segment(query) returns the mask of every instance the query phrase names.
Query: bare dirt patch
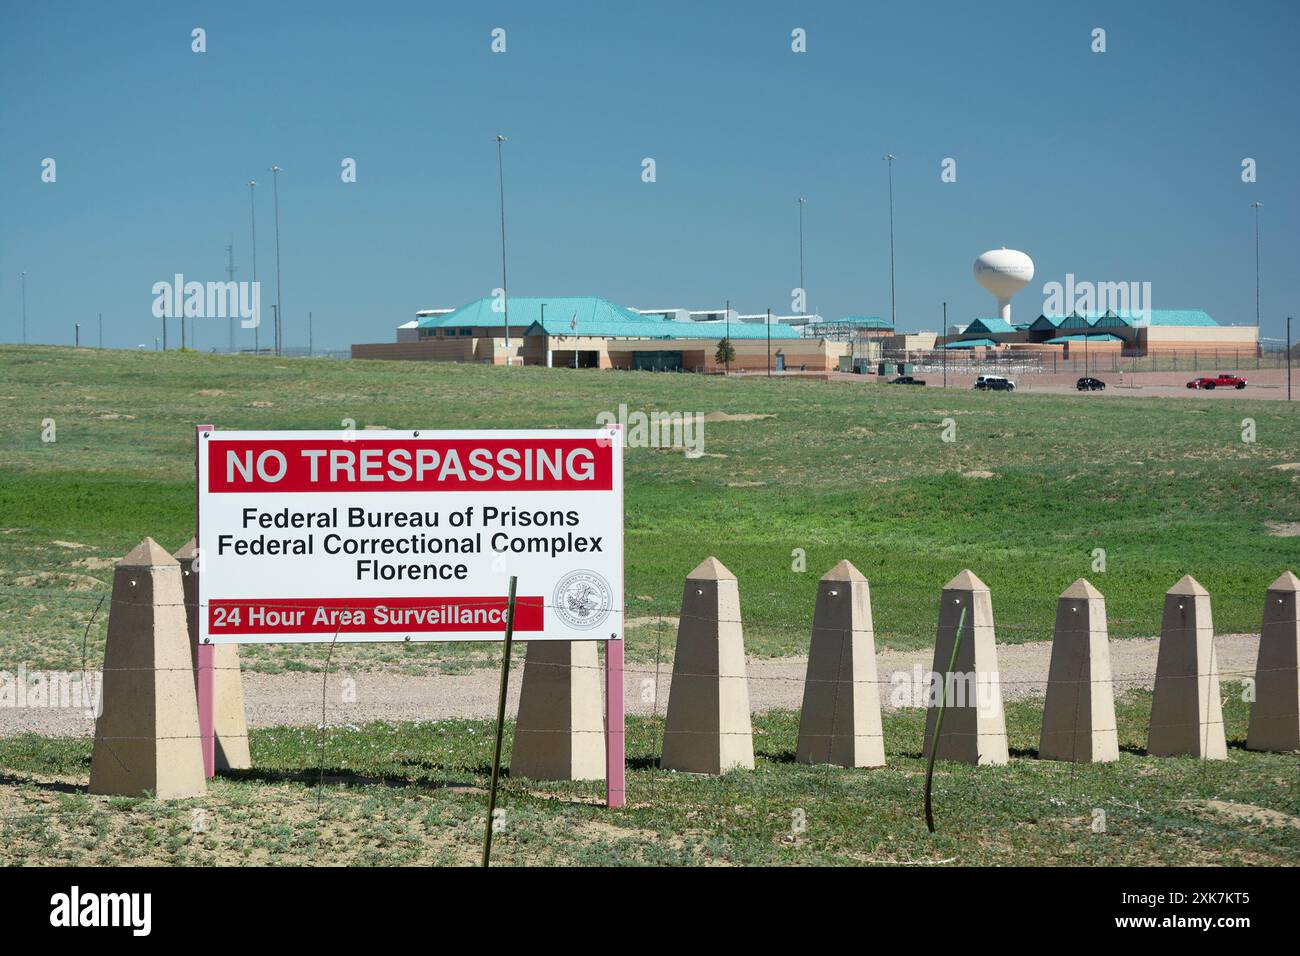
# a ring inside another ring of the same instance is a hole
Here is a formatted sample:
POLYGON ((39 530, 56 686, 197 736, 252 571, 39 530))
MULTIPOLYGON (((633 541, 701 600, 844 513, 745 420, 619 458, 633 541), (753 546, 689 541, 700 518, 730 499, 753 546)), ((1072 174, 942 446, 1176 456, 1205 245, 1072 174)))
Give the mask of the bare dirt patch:
POLYGON ((64 582, 66 590, 77 591, 84 591, 95 590, 103 587, 103 583, 98 579, 88 575, 58 572, 38 572, 33 574, 19 576, 14 579, 14 584, 23 587, 31 587, 50 582, 64 582))
POLYGON ((704 415, 703 421, 707 423, 741 421, 750 421, 774 418, 776 414, 758 414, 748 413, 732 414, 719 411, 714 411, 704 415))
POLYGON ((89 547, 88 545, 80 543, 60 540, 54 540, 50 543, 56 546, 68 549, 83 549, 89 547))
POLYGON ((226 394, 224 389, 203 389, 193 393, 197 396, 204 397, 218 397, 226 394))
MULTIPOLYGON (((687 847, 687 839, 704 839, 708 835, 697 830, 688 830, 678 834, 666 835, 642 828, 624 827, 601 820, 586 820, 577 825, 577 835, 580 841, 586 844, 602 844, 627 840, 632 840, 643 846, 657 845, 665 846, 676 852, 681 852, 687 847)), ((710 861, 710 865, 726 865, 717 861, 710 861)))
POLYGON ((679 620, 677 617, 661 616, 640 616, 627 618, 624 623, 625 629, 633 629, 651 627, 660 624, 674 628, 678 626, 679 620))
POLYGON ((1253 823, 1269 827, 1300 827, 1300 818, 1283 812, 1257 806, 1216 800, 1200 801, 1188 801, 1190 806, 1214 816, 1229 818, 1235 822, 1253 823))
POLYGON ((92 570, 105 570, 115 567, 116 561, 110 558, 96 557, 88 557, 75 560, 71 564, 72 566, 92 570))
POLYGON ((1300 536, 1300 522, 1276 522, 1270 521, 1266 523, 1267 533, 1272 536, 1285 537, 1295 537, 1300 536))
POLYGON ((1270 466, 1272 470, 1291 471, 1300 471, 1300 462, 1294 462, 1292 463, 1284 463, 1270 466))
POLYGON ((985 470, 970 470, 962 473, 963 477, 978 479, 990 479, 995 477, 993 472, 985 470))

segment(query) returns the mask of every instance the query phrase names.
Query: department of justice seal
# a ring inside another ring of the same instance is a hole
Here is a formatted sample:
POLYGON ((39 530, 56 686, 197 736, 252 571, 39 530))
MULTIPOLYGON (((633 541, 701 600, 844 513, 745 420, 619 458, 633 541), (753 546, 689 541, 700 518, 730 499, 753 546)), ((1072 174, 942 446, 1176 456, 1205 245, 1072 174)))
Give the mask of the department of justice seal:
POLYGON ((582 630, 591 629, 601 625, 609 616, 612 610, 612 591, 608 581, 601 575, 591 570, 578 570, 565 575, 557 584, 554 594, 554 608, 559 618, 571 628, 582 630))

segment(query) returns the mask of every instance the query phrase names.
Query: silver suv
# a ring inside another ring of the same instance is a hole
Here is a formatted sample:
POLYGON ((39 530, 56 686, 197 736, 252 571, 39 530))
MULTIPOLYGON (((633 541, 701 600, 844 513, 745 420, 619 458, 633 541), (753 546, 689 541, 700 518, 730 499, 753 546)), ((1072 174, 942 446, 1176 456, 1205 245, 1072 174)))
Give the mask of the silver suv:
POLYGON ((1013 391, 1016 387, 1016 383, 1012 380, 1002 376, 994 375, 980 375, 975 382, 975 388, 981 390, 1006 391, 1013 391))

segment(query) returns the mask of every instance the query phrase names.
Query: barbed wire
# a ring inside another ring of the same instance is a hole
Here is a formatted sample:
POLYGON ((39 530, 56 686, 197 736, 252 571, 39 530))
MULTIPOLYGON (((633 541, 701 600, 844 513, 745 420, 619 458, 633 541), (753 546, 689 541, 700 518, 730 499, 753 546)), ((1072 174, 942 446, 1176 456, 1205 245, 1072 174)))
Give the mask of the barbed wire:
MULTIPOLYGON (((302 598, 248 597, 210 599, 203 601, 114 601, 132 606, 183 607, 199 609, 217 607, 243 608, 261 606, 271 610, 295 610, 344 609, 340 603, 350 599, 329 598, 302 598)), ((506 603, 506 596, 466 596, 450 595, 415 598, 404 595, 385 595, 372 597, 354 597, 358 609, 365 609, 373 602, 394 602, 427 601, 427 604, 404 604, 411 609, 435 610, 452 603, 467 607, 492 607, 506 603)), ((0 584, 0 598, 7 593, 15 597, 49 597, 71 601, 98 601, 103 591, 57 589, 52 587, 0 584)), ((731 624, 745 624, 745 619, 694 614, 683 610, 670 613, 625 604, 621 607, 612 605, 604 610, 611 614, 633 617, 642 616, 670 619, 699 619, 731 624)), ((544 595, 520 595, 516 601, 529 607, 559 609, 567 606, 546 600, 544 595)), ((979 624, 979 628, 1041 630, 1050 630, 1055 624, 995 623, 979 624)), ((1161 616, 1153 612, 1149 618, 1126 618, 1107 615, 1106 625, 1145 625, 1161 616)), ((909 610, 931 613, 943 602, 926 597, 902 605, 909 610)), ((1258 596, 1234 595, 1210 596, 1215 603, 1257 603, 1258 596)), ((750 619, 750 624, 759 627, 771 626, 770 621, 750 619)), ((891 610, 900 606, 891 600, 884 602, 891 610)), ((780 626, 805 628, 805 625, 784 624, 780 626)), ((873 594, 882 589, 872 584, 873 594)), ((873 626, 862 630, 881 631, 873 626)), ((151 568, 139 568, 144 573, 151 568)))
MULTIPOLYGON (((661 757, 665 743, 672 737, 753 737, 762 735, 761 728, 756 735, 752 722, 748 730, 705 730, 669 726, 667 717, 659 714, 659 688, 666 678, 668 686, 677 679, 758 682, 802 685, 806 691, 811 687, 833 685, 830 732, 799 729, 799 743, 812 742, 817 761, 807 761, 808 766, 824 765, 825 771, 820 789, 822 801, 830 800, 832 783, 846 778, 834 776, 833 769, 843 764, 833 760, 839 745, 849 742, 895 739, 898 734, 884 731, 859 733, 852 726, 840 729, 839 708, 841 693, 858 685, 899 687, 899 676, 908 674, 909 668, 897 667, 883 676, 879 674, 872 679, 844 675, 844 657, 851 641, 875 641, 876 636, 885 633, 872 628, 809 624, 781 624, 774 628, 765 622, 752 629, 760 633, 771 630, 800 635, 801 645, 804 639, 812 640, 823 634, 830 634, 840 638, 840 666, 835 677, 814 677, 805 672, 785 674, 752 673, 730 674, 713 671, 675 670, 669 677, 661 672, 663 635, 667 628, 699 620, 709 627, 726 626, 745 626, 742 618, 720 618, 714 615, 686 613, 671 615, 661 613, 645 614, 639 607, 630 611, 626 608, 609 608, 612 615, 644 617, 643 629, 652 628, 657 638, 653 664, 632 664, 624 666, 624 682, 653 676, 654 697, 638 703, 650 703, 650 722, 653 740, 649 779, 652 799, 657 799, 660 791, 660 775, 672 769, 663 766, 661 757)), ((347 710, 348 701, 332 702, 328 694, 330 678, 342 676, 331 671, 334 648, 344 633, 341 622, 336 622, 322 672, 320 719, 315 728, 318 735, 317 760, 315 766, 279 771, 289 777, 301 777, 315 772, 315 810, 319 823, 325 823, 325 813, 339 806, 348 807, 347 803, 339 799, 347 790, 332 790, 332 784, 339 783, 341 788, 347 787, 351 772, 343 773, 327 767, 326 746, 332 734, 340 732, 365 733, 364 727, 348 722, 331 722, 331 713, 347 710)), ((1051 679, 1050 674, 1033 678, 1002 678, 1000 671, 974 672, 975 686, 1043 689, 1050 695, 1054 689, 1065 689, 1108 684, 1121 690, 1130 685, 1158 685, 1183 681, 1207 682, 1214 677, 1229 680, 1295 670, 1288 667, 1241 669, 1230 668, 1179 674, 1160 673, 1159 669, 1084 678, 1082 665, 1079 678, 1070 679, 1051 679)), ((88 618, 82 640, 82 682, 93 673, 88 666, 89 635, 103 606, 158 607, 183 607, 194 613, 215 605, 206 601, 165 602, 118 600, 107 594, 78 594, 73 595, 75 600, 95 601, 95 607, 88 618)), ((1202 784, 1206 782, 1209 734, 1212 728, 1228 728, 1229 718, 1210 720, 1208 714, 1204 720, 1146 722, 1146 733, 1195 729, 1203 736, 1199 754, 1185 754, 1199 759, 1202 784)), ((131 741, 168 742, 172 741, 249 740, 253 734, 214 734, 133 735, 95 732, 92 739, 96 745, 102 743, 115 758, 114 744, 131 741)), ((427 603, 405 604, 406 608, 442 609, 449 606, 501 608, 506 604, 504 597, 465 598, 429 598, 427 603)), ((573 671, 604 671, 603 665, 526 659, 514 664, 514 668, 542 672, 552 668, 573 671)), ((1050 634, 1057 638, 1054 626, 1021 624, 996 624, 976 626, 975 631, 995 635, 999 632, 1050 634)), ((519 728, 516 724, 516 730, 531 734, 605 737, 605 727, 541 728, 519 728)), ((199 669, 191 664, 166 666, 147 666, 99 668, 99 677, 116 672, 178 672, 191 676, 199 669)), ((242 599, 225 603, 227 607, 248 607, 266 603, 276 609, 320 609, 323 601, 286 603, 272 599, 242 599)), ((922 687, 928 684, 932 691, 942 684, 946 695, 950 684, 961 685, 969 680, 952 672, 923 671, 930 678, 921 682, 922 687)), ((301 798, 268 801, 262 793, 253 795, 250 804, 259 808, 292 807, 301 808, 309 794, 305 793, 301 798)), ((42 807, 40 811, 26 814, 0 813, 0 820, 12 825, 20 821, 38 821, 52 813, 66 812, 61 808, 42 807)), ((473 719, 464 716, 416 720, 417 725, 426 725, 439 738, 457 736, 459 729, 438 729, 435 724, 473 719)), ((970 731, 949 725, 936 741, 974 739, 989 736, 987 732, 970 731)), ((1088 762, 1075 759, 1063 761, 1070 764, 1068 776, 1069 798, 1075 800, 1081 763, 1088 762)), ((1075 691, 1075 729, 1060 732, 1071 734, 1075 742, 1077 759, 1081 734, 1077 729, 1083 692, 1075 691)), ((1166 627, 1161 636, 1176 636, 1207 633, 1204 627, 1166 627)), ((429 787, 418 780, 402 779, 402 789, 417 795, 429 787)), ((508 787, 509 794, 528 793, 528 780, 521 778, 506 778, 517 785, 508 787)), ((526 607, 555 609, 557 605, 541 600, 522 598, 518 602, 526 607)), ((931 735, 914 726, 900 735, 909 738, 921 735, 923 752, 931 735)), ((893 652, 917 655, 922 659, 931 652, 927 642, 909 651, 893 652)), ((1122 733, 1118 726, 1089 729, 1088 734, 1090 740, 1098 733, 1122 733)), ((203 670, 240 672, 245 669, 237 665, 213 665, 203 670)), ((913 697, 899 709, 921 709, 925 707, 923 690, 921 703, 913 697)), ((464 656, 438 658, 429 662, 464 664, 464 656)), ((648 715, 637 712, 637 701, 633 698, 630 718, 644 720, 648 715)), ((348 602, 331 602, 330 610, 346 611, 350 609, 348 602)), ((1272 719, 1291 720, 1300 714, 1268 714, 1272 719)), ((1138 621, 1127 619, 1111 619, 1105 624, 1128 623, 1136 625, 1138 621)), ((1107 627, 1092 627, 1090 634, 1110 633, 1107 627)), ((87 808, 66 808, 69 814, 86 814, 87 808)), ((357 778, 368 778, 376 775, 358 771, 357 778)), ((1003 702, 999 696, 996 710, 1003 713, 1003 702)), ((913 673, 924 662, 918 661, 909 669, 913 673)), ((968 710, 979 710, 977 703, 965 705, 968 710)), ((202 799, 221 799, 210 792, 202 799)), ((932 614, 935 604, 927 600, 926 605, 932 614)), ((949 626, 936 628, 937 633, 953 629, 949 626)), ((0 596, 11 590, 0 585, 0 596)), ((233 646, 250 646, 243 642, 232 642, 233 646)), ((904 631, 908 636, 917 636, 915 631, 904 631)), ((918 683, 912 680, 908 685, 915 689, 918 683)), ((219 803, 214 812, 229 804, 219 803)), ((518 639, 528 642, 526 632, 518 639)), ((475 783, 465 783, 464 787, 477 787, 475 783)), ((0 774, 0 782, 10 782, 0 774)), ((925 630, 927 637, 932 631, 928 626, 925 630)), ((386 779, 382 772, 378 772, 379 779, 386 779)), ((291 784, 303 780, 285 780, 291 784)))
MULTIPOLYGON (((1261 674, 1295 671, 1291 666, 1208 671, 1191 674, 1162 674, 1158 670, 1119 674, 1106 678, 1071 679, 1050 677, 1015 679, 1000 677, 1000 671, 945 671, 922 669, 923 676, 947 673, 947 680, 966 680, 953 675, 972 674, 980 681, 1008 686, 1068 686, 1076 684, 1098 684, 1161 680, 1194 680, 1255 677, 1261 674)), ((892 670, 893 677, 878 677, 873 680, 862 678, 820 678, 797 674, 722 674, 715 672, 676 671, 669 677, 705 678, 723 680, 770 681, 822 684, 879 685, 898 686, 898 675, 914 674, 915 668, 899 668, 892 670)), ((172 666, 104 667, 85 672, 90 676, 119 672, 151 672, 155 673, 211 671, 249 672, 240 665, 176 665, 172 666)), ((604 665, 577 664, 557 662, 516 660, 511 663, 511 671, 529 668, 544 669, 591 670, 604 673, 604 665)), ((655 668, 624 664, 624 675, 659 673, 655 668)), ((75 673, 56 669, 32 668, 28 673, 75 673)), ((436 659, 430 663, 465 663, 463 658, 436 659)), ((790 660, 789 666, 794 666, 803 658, 789 659, 775 658, 779 662, 790 660)), ((759 658, 748 663, 761 667, 766 659, 759 658)), ((919 649, 912 653, 928 653, 928 649, 919 649)), ((564 643, 548 639, 545 643, 564 643)), ((337 677, 344 678, 344 673, 336 673, 337 677)), ((211 645, 215 647, 238 645, 211 645)))
MULTIPOLYGON (((263 608, 271 612, 286 610, 303 610, 344 613, 373 610, 376 602, 403 602, 394 610, 427 611, 444 611, 450 608, 467 609, 502 609, 506 603, 505 597, 463 598, 452 596, 441 598, 429 598, 427 604, 410 604, 411 598, 390 596, 385 598, 363 599, 364 603, 336 603, 342 599, 325 598, 301 603, 274 598, 258 599, 254 598, 224 599, 213 602, 171 602, 110 600, 110 606, 162 608, 182 607, 195 610, 263 608)), ((656 627, 686 620, 703 622, 712 625, 745 625, 744 618, 728 618, 682 612, 677 614, 649 614, 638 608, 611 608, 606 609, 609 614, 626 617, 631 616, 638 622, 629 629, 634 630, 650 627, 652 618, 656 627)), ((776 625, 766 621, 755 622, 751 620, 749 627, 761 634, 774 630, 792 633, 848 633, 865 636, 913 635, 913 631, 883 630, 872 628, 846 628, 834 625, 784 623, 776 625)), ((1030 632, 1037 634, 1051 634, 1056 631, 1054 625, 996 623, 975 625, 975 631, 992 632, 996 638, 997 631, 1030 632)), ((566 606, 524 596, 517 600, 523 607, 532 609, 567 610, 566 606)), ((1107 627, 1094 627, 1087 633, 1094 634, 1109 633, 1109 624, 1145 625, 1145 620, 1108 618, 1107 627)), ((1208 629, 1203 626, 1161 626, 1161 633, 1201 633, 1208 629)), ((272 639, 278 634, 274 631, 232 631, 230 637, 251 633, 272 639)), ((221 642, 236 644, 277 643, 271 639, 221 642)), ((1267 622, 1273 627, 1297 623, 1298 619, 1267 622)), ((76 595, 100 603, 105 595, 76 595)), ((1160 635, 1144 635, 1142 639, 1157 639, 1160 635)), ((1214 632, 1216 636, 1243 632, 1214 632)), ((528 632, 518 639, 526 641, 528 632)), ((402 629, 390 632, 397 636, 402 629)), ((400 639, 394 635, 393 643, 400 639)), ((452 631, 438 633, 458 633, 452 631)))

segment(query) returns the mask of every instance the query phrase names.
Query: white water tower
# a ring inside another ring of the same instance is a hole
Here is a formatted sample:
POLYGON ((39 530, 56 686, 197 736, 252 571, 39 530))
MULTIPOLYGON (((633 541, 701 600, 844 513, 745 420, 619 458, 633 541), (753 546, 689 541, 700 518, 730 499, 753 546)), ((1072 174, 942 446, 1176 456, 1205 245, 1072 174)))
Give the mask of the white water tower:
POLYGON ((1011 319, 1010 301, 1012 296, 1031 281, 1034 275, 1034 265, 1027 253, 1003 248, 982 253, 975 261, 973 268, 974 276, 983 288, 998 299, 998 316, 1009 323, 1011 319))

